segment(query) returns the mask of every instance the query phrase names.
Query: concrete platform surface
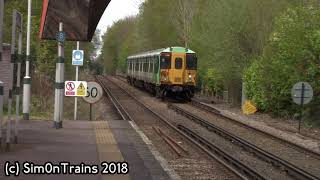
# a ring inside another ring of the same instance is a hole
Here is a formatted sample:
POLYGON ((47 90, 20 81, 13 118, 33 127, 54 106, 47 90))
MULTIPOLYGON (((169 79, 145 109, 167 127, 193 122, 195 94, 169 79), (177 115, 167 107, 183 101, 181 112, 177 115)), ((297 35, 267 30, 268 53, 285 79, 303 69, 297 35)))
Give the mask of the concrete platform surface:
POLYGON ((0 152, 0 179, 31 180, 92 180, 157 180, 169 180, 170 178, 167 167, 163 167, 163 163, 159 162, 150 150, 137 131, 126 121, 64 121, 63 128, 58 130, 54 129, 52 121, 21 121, 19 135, 19 143, 11 146, 11 152, 4 152, 4 143, 0 152), (15 172, 19 172, 18 176, 13 175, 15 172), (6 176, 6 173, 11 173, 11 176, 6 176), (37 173, 45 173, 41 175, 37 173))

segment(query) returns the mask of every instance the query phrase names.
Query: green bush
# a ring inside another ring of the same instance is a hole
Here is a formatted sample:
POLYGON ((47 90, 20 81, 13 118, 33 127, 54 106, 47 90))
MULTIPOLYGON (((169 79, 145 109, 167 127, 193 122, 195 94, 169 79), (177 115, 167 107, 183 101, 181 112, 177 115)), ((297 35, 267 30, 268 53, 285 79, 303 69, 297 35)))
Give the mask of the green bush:
POLYGON ((276 19, 273 32, 270 38, 270 42, 264 49, 262 56, 255 59, 251 66, 245 72, 243 78, 246 84, 245 88, 247 92, 247 96, 254 101, 260 110, 268 111, 281 116, 292 115, 296 112, 298 107, 292 102, 291 95, 291 89, 294 84, 300 81, 307 81, 313 86, 315 93, 315 98, 310 105, 307 106, 306 111, 309 116, 314 116, 316 110, 320 105, 319 101, 320 83, 319 85, 320 73, 320 10, 311 6, 307 7, 300 7, 290 8, 283 14, 276 19))

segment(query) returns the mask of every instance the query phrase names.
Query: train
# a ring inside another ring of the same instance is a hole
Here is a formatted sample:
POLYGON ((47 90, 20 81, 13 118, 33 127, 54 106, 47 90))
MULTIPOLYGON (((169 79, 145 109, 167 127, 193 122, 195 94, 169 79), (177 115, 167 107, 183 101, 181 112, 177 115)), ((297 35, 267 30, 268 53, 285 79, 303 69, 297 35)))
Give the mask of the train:
POLYGON ((197 65, 198 63, 197 54, 193 51, 187 48, 181 47, 167 47, 169 48, 164 48, 140 53, 127 57, 127 79, 128 83, 134 86, 140 87, 149 91, 159 98, 164 98, 171 95, 175 96, 179 96, 185 98, 190 99, 194 96, 197 79, 197 65))

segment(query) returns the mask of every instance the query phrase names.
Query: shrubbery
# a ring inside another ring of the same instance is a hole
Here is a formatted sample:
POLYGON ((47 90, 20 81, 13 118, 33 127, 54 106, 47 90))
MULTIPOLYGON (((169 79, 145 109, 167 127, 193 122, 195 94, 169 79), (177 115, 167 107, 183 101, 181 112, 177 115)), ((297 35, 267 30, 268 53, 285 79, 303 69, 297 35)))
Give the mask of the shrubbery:
POLYGON ((308 106, 306 112, 316 118, 315 112, 319 111, 320 101, 319 97, 320 87, 320 12, 319 8, 309 7, 298 7, 294 8, 290 8, 284 13, 276 19, 274 29, 268 44, 264 49, 262 56, 254 59, 252 65, 248 68, 244 74, 245 88, 247 92, 247 96, 254 101, 260 110, 272 112, 277 115, 293 115, 297 110, 297 106, 293 104, 291 97, 291 89, 294 84, 300 81, 308 81, 312 86, 315 93, 315 99, 308 106))

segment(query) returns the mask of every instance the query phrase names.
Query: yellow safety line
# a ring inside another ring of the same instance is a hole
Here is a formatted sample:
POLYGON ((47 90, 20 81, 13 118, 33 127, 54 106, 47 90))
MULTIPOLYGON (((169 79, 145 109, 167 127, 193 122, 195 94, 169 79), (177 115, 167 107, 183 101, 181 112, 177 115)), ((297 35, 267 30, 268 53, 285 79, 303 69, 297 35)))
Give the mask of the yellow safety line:
MULTIPOLYGON (((117 144, 107 121, 95 121, 94 120, 93 125, 95 132, 97 148, 99 156, 99 159, 100 163, 105 162, 122 162, 125 160, 124 159, 117 144)), ((102 180, 130 180, 130 176, 128 175, 102 175, 102 180)))

